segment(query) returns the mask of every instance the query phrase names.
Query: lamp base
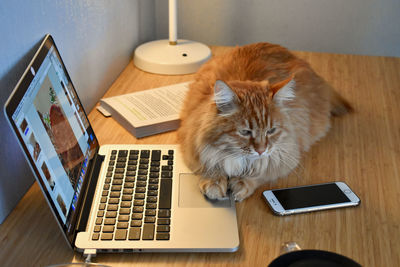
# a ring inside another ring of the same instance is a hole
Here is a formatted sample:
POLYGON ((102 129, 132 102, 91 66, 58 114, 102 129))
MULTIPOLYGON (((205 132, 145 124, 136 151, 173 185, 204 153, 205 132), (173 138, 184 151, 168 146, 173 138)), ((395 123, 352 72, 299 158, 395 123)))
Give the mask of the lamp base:
POLYGON ((188 74, 196 72, 202 64, 206 62, 211 56, 211 50, 205 45, 197 42, 186 40, 178 40, 176 45, 171 45, 168 40, 158 40, 143 44, 136 48, 134 55, 134 64, 140 69, 147 72, 159 74, 175 75, 188 74))

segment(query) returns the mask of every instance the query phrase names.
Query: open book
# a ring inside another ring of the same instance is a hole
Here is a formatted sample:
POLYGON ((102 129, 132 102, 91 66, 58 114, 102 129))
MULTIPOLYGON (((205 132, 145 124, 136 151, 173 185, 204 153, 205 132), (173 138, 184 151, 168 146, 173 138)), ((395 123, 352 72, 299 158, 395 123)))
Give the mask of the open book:
POLYGON ((177 129, 180 123, 179 116, 180 110, 190 82, 176 84, 122 95, 100 99, 100 105, 97 109, 105 116, 110 115, 136 137, 139 138, 177 129))

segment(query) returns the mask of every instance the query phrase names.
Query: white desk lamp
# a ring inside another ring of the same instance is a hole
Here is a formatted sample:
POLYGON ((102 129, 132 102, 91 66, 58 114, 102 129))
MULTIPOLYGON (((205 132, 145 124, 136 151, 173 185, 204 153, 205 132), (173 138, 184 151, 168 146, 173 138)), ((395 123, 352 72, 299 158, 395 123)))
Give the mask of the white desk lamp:
POLYGON ((169 0, 169 40, 159 40, 146 43, 137 47, 134 53, 134 64, 139 68, 147 72, 161 74, 176 75, 193 73, 197 71, 199 67, 211 57, 211 51, 206 45, 193 41, 177 39, 177 0, 169 0))

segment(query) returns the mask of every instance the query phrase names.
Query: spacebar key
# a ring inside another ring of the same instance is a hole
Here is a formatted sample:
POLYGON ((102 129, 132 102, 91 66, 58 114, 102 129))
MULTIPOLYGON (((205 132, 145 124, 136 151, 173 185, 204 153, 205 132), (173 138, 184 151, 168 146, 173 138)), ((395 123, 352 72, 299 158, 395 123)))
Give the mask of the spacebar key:
POLYGON ((171 207, 172 187, 172 179, 161 179, 160 184, 160 190, 159 205, 159 209, 170 209, 171 207))

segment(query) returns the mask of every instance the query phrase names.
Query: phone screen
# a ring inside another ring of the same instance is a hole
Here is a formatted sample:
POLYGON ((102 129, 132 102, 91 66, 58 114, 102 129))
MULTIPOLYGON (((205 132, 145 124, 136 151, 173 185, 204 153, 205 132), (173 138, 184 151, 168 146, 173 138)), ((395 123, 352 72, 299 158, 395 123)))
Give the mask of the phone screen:
POLYGON ((316 206, 326 205, 338 203, 351 202, 351 201, 334 182, 333 184, 326 184, 311 186, 294 188, 278 190, 272 190, 272 192, 276 197, 281 204, 284 209, 287 210, 316 206))

